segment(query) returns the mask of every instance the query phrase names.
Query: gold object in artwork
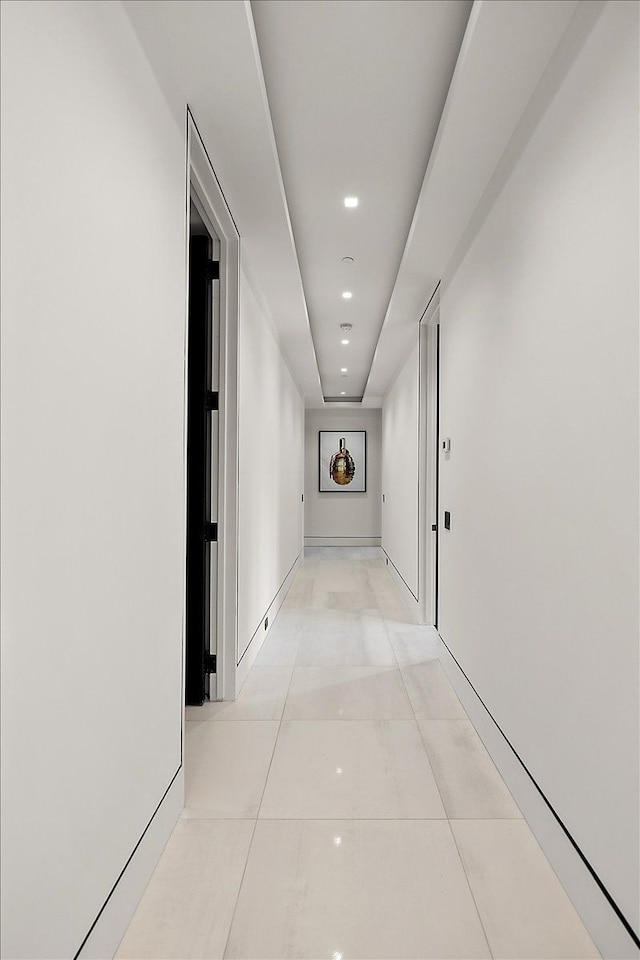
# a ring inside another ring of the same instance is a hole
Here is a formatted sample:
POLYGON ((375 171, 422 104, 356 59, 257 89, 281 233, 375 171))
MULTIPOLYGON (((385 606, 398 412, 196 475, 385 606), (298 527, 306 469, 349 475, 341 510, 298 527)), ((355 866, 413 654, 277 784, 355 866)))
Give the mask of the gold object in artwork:
POLYGON ((329 467, 329 474, 331 479, 336 483, 340 485, 347 485, 352 481, 356 470, 355 463, 345 445, 345 439, 341 438, 339 442, 340 446, 339 452, 332 455, 329 467))

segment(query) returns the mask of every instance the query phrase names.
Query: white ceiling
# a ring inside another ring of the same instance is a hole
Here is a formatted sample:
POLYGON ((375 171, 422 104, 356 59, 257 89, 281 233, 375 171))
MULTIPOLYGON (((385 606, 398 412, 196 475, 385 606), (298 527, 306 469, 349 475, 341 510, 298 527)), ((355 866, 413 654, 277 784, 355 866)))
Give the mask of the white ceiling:
POLYGON ((418 0, 232 0, 123 0, 123 4, 181 130, 186 102, 191 107, 242 238, 244 264, 309 408, 323 405, 323 396, 364 396, 363 406, 379 406, 412 342, 415 328, 437 283, 460 247, 503 153, 577 5, 577 0, 474 0, 418 0), (340 322, 352 322, 349 346, 341 346, 340 322), (357 210, 343 208, 344 195, 359 196, 357 210), (350 302, 340 298, 343 289, 354 293, 350 302))
POLYGON ((324 395, 362 397, 456 61, 471 8, 471 0, 450 0, 373 2, 334 0, 253 0, 251 4, 272 119, 324 395), (353 323, 348 346, 341 345, 340 322, 353 323), (358 196, 358 208, 345 209, 344 196, 358 196), (341 298, 343 290, 353 292, 351 301, 341 298), (344 256, 354 257, 354 262, 341 262, 344 256))

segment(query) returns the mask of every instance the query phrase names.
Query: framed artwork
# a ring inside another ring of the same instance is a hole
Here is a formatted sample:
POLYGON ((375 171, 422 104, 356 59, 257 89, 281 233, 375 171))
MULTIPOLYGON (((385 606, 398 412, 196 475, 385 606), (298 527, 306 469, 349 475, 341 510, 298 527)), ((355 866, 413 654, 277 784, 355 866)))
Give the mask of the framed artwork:
POLYGON ((333 430, 335 431, 319 431, 319 491, 337 493, 366 492, 366 431, 333 430))

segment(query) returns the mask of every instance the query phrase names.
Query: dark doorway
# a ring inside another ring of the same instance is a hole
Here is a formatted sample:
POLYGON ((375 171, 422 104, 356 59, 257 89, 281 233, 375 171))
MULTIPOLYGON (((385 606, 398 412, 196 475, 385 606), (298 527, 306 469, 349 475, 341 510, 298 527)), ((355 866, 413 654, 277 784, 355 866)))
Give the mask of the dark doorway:
POLYGON ((201 705, 211 694, 211 676, 216 671, 217 573, 217 544, 218 538, 217 505, 218 371, 219 261, 219 241, 192 197, 190 213, 188 344, 187 357, 187 538, 186 561, 186 704, 201 705))

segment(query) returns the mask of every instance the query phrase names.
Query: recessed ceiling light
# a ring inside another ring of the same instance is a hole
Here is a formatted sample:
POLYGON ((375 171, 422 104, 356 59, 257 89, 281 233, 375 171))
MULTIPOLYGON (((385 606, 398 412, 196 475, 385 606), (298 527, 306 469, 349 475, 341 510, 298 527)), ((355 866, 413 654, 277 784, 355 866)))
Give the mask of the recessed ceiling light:
POLYGON ((348 291, 344 291, 342 294, 342 298, 345 299, 351 299, 352 297, 352 292, 348 291))
POLYGON ((341 368, 341 373, 345 373, 347 372, 347 368, 341 368))
POLYGON ((342 262, 354 262, 354 258, 350 256, 346 256, 342 258, 342 262))
POLYGON ((345 207, 350 208, 354 208, 358 206, 358 197, 344 197, 344 203, 345 207))
POLYGON ((345 345, 349 344, 349 340, 347 339, 342 339, 341 342, 341 344, 345 345))
POLYGON ((341 391, 341 395, 344 395, 342 396, 346 395, 346 391, 341 391))

